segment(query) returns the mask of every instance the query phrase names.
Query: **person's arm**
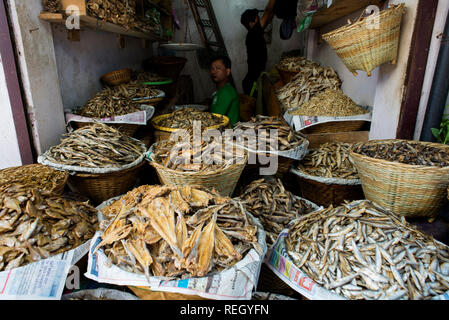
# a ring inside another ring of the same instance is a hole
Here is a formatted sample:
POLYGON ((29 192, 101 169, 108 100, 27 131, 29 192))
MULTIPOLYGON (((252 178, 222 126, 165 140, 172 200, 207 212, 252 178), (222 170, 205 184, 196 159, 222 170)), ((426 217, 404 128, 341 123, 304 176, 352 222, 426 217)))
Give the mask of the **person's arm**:
POLYGON ((270 23, 273 18, 274 14, 274 11, 273 11, 276 0, 269 0, 264 12, 263 16, 260 19, 260 23, 263 29, 270 23))

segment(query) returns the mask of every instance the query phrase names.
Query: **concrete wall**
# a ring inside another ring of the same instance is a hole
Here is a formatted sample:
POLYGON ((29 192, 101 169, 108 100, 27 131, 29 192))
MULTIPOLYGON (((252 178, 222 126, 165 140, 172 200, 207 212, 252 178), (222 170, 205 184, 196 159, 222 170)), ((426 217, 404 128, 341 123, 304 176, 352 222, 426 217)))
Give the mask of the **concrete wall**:
POLYGON ((153 50, 151 46, 147 49, 142 48, 141 39, 129 37, 125 37, 125 47, 122 49, 118 48, 117 36, 110 33, 83 28, 80 33, 81 42, 74 42, 67 39, 67 30, 64 25, 54 24, 52 26, 53 41, 62 99, 64 109, 71 108, 83 105, 94 95, 101 89, 100 77, 108 72, 124 68, 141 69, 141 64, 143 60, 153 55, 153 50))
MULTIPOLYGON (((242 81, 246 74, 247 70, 247 61, 245 41, 247 31, 240 22, 241 15, 246 9, 255 8, 263 10, 268 2, 267 0, 235 0, 231 1, 215 0, 211 1, 229 55, 233 64, 232 71, 237 91, 242 92, 242 81)), ((279 27, 282 21, 276 18, 273 19, 272 44, 267 44, 268 52, 268 59, 266 70, 269 71, 278 63, 283 52, 294 50, 304 47, 305 42, 304 38, 304 34, 300 34, 295 31, 289 40, 281 40, 279 34, 279 27)), ((201 69, 194 53, 190 52, 186 53, 178 53, 179 56, 184 56, 189 60, 185 68, 183 73, 191 75, 193 79, 195 96, 197 101, 201 101, 210 96, 216 88, 209 78, 208 70, 201 69)), ((181 29, 175 33, 175 41, 185 41, 186 19, 188 22, 190 36, 187 37, 187 42, 202 44, 191 12, 185 4, 183 0, 173 0, 173 4, 176 10, 179 19, 181 23, 181 29)))
POLYGON ((13 115, 12 114, 8 91, 5 78, 2 60, 0 55, 0 170, 9 167, 22 165, 18 141, 14 125, 13 115))

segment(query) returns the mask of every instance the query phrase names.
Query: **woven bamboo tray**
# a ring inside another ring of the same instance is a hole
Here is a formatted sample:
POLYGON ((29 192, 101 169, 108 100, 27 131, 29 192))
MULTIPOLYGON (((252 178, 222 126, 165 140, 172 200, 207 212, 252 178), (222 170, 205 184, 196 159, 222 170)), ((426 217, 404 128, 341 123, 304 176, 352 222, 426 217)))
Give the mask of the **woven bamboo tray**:
MULTIPOLYGON (((125 134, 131 137, 135 136, 134 135, 137 131, 139 127, 139 125, 135 124, 112 124, 106 123, 107 125, 112 127, 118 130, 123 134, 125 134)), ((73 121, 75 129, 78 129, 87 126, 94 124, 91 122, 79 122, 73 121)))
POLYGON ((337 121, 321 123, 304 129, 300 131, 305 134, 329 133, 346 132, 353 131, 357 131, 361 130, 367 121, 359 120, 354 121, 337 121))
POLYGON ((183 172, 167 168, 147 158, 150 163, 155 169, 162 185, 174 184, 175 185, 199 185, 210 189, 214 188, 223 196, 231 196, 235 188, 243 170, 247 162, 247 157, 245 154, 245 160, 240 163, 232 165, 226 168, 217 170, 213 172, 201 173, 183 172))
POLYGON ((355 75, 357 75, 356 69, 366 71, 369 77, 373 69, 386 62, 396 63, 399 43, 401 20, 405 10, 404 3, 389 9, 384 10, 379 13, 369 17, 360 19, 354 23, 325 34, 321 36, 335 51, 349 70, 355 75))
POLYGON ((300 188, 301 197, 311 201, 320 206, 327 207, 331 205, 338 206, 346 200, 350 201, 366 199, 365 198, 361 184, 355 185, 349 185, 333 183, 329 184, 323 183, 315 180, 302 177, 296 174, 294 170, 290 172, 294 175, 300 188))
MULTIPOLYGON (((420 217, 435 218, 444 203, 446 197, 449 183, 449 167, 445 167, 441 168, 437 167, 412 165, 377 159, 351 152, 350 157, 358 171, 361 180, 364 193, 367 199, 375 202, 396 214, 408 217, 420 217)), ((393 139, 391 140, 374 140, 363 144, 385 144, 407 140, 393 139)), ((441 149, 449 149, 449 146, 436 143, 413 141, 423 144, 441 149)))
POLYGON ((134 167, 118 171, 107 173, 100 173, 96 174, 90 173, 78 173, 69 176, 68 184, 72 191, 77 192, 91 199, 94 205, 97 205, 109 199, 126 193, 134 187, 139 176, 141 170, 145 164, 144 160, 134 167))
POLYGON ((106 84, 110 86, 116 86, 121 84, 130 82, 131 78, 131 69, 123 69, 119 70, 113 71, 102 76, 100 80, 106 84))

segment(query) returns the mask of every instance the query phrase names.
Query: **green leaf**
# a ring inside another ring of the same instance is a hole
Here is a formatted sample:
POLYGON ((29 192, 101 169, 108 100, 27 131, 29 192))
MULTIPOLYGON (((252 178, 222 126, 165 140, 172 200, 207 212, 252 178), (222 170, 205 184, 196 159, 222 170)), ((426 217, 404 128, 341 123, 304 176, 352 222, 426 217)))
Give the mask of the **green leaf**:
POLYGON ((435 138, 439 140, 440 140, 440 130, 439 130, 435 128, 431 128, 431 131, 435 138))

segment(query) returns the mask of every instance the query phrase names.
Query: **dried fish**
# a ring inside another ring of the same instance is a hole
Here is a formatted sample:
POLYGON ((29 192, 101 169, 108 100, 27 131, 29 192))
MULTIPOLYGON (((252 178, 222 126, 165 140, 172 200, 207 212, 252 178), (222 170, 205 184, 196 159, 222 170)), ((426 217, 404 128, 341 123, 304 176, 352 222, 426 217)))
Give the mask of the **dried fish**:
POLYGON ((294 72, 300 72, 303 67, 307 67, 310 63, 306 58, 299 56, 295 56, 291 57, 287 57, 281 60, 277 66, 279 69, 294 72))
POLYGON ((327 89, 331 89, 338 90, 341 86, 342 82, 336 72, 331 67, 323 67, 316 63, 308 60, 303 62, 299 72, 294 76, 290 82, 285 85, 276 92, 278 98, 281 103, 281 106, 284 111, 299 107, 304 103, 309 101, 311 98, 327 89))
POLYGON ((449 166, 449 150, 420 143, 419 141, 394 141, 396 142, 376 143, 367 143, 369 144, 360 143, 355 146, 353 152, 373 158, 406 164, 415 165, 444 167, 449 166))
POLYGON ((43 7, 43 11, 45 12, 58 13, 62 11, 62 6, 60 2, 60 0, 44 0, 42 1, 43 7))
POLYGON ((98 225, 97 220, 97 210, 85 203, 68 200, 47 191, 39 191, 19 184, 3 188, 0 192, 0 209, 3 213, 0 217, 0 272, 25 265, 75 248, 92 238, 98 225))
POLYGON ((314 211, 318 208, 311 203, 298 198, 284 188, 282 182, 278 179, 274 180, 268 178, 265 178, 254 181, 246 187, 244 192, 237 198, 242 201, 247 211, 259 219, 267 235, 266 239, 267 245, 272 245, 275 241, 282 230, 286 228, 291 221, 304 215, 314 211))
POLYGON ((201 277, 211 272, 218 272, 231 267, 240 260, 253 247, 258 249, 257 236, 257 226, 250 222, 241 204, 237 201, 220 195, 213 190, 209 192, 201 187, 179 186, 142 186, 129 192, 118 200, 105 207, 102 212, 109 219, 107 223, 100 226, 103 231, 102 241, 95 250, 102 249, 114 265, 135 273, 173 278, 201 277), (148 241, 148 232, 160 236, 156 241, 148 241), (138 246, 134 246, 134 251, 128 244, 140 241, 138 246), (146 259, 141 259, 142 252, 146 259), (121 231, 125 229, 126 235, 121 231))
POLYGON ((181 108, 175 111, 168 116, 158 121, 153 121, 153 123, 159 126, 164 127, 175 129, 186 129, 193 128, 193 121, 200 121, 202 128, 205 128, 219 125, 223 123, 223 119, 209 112, 202 112, 195 108, 185 107, 186 108, 181 108))
POLYGON ((240 122, 235 125, 234 130, 243 130, 243 137, 250 139, 257 137, 257 144, 269 148, 275 146, 275 149, 281 151, 291 150, 303 144, 306 140, 305 136, 298 132, 295 132, 283 119, 276 117, 271 117, 258 115, 247 122, 240 122), (277 130, 277 140, 272 140, 270 134, 270 130, 277 130))
POLYGON ((320 147, 316 149, 311 149, 303 160, 298 165, 297 169, 309 175, 327 178, 358 179, 358 175, 357 170, 351 162, 349 158, 349 154, 354 144, 336 142, 334 143, 327 143, 320 145, 320 147))
POLYGON ((94 124, 80 128, 71 133, 66 134, 59 145, 50 148, 47 153, 47 159, 56 164, 70 165, 91 168, 118 167, 134 162, 146 151, 143 145, 137 140, 131 138, 112 127, 101 123, 94 123, 94 124))
POLYGON ((292 115, 315 116, 340 117, 344 117, 365 114, 370 112, 360 107, 351 99, 347 96, 339 89, 328 89, 323 92, 316 95, 299 107, 290 109, 288 113, 292 115))
POLYGON ((449 271, 446 266, 449 256, 449 248, 437 242, 394 214, 367 200, 362 200, 344 204, 335 208, 332 206, 303 216, 292 223, 286 242, 287 251, 297 266, 317 283, 327 289, 350 299, 430 299, 435 296, 446 293, 449 289, 448 277, 449 271), (422 290, 425 288, 432 288, 432 290, 422 290), (444 273, 438 272, 444 268, 444 273))
POLYGON ((0 171, 0 189, 18 184, 23 185, 31 189, 38 189, 48 191, 53 191, 60 187, 61 183, 63 183, 66 177, 66 173, 63 171, 56 170, 41 164, 33 164, 29 165, 7 168, 0 171))

